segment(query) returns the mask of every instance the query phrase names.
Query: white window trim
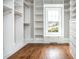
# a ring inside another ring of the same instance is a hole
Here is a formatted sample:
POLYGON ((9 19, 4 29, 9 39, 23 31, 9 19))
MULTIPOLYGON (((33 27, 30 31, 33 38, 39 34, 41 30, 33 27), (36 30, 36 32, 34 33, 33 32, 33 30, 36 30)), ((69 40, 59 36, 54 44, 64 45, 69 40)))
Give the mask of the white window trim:
POLYGON ((64 4, 45 4, 44 7, 44 17, 43 15, 44 21, 44 36, 64 36, 64 4), (51 33, 47 32, 46 28, 47 26, 46 27, 47 22, 46 24, 47 21, 45 16, 46 10, 45 12, 46 8, 51 8, 49 7, 55 8, 53 7, 58 8, 62 8, 62 14, 61 19, 62 17, 61 24, 61 32, 59 33, 51 33))

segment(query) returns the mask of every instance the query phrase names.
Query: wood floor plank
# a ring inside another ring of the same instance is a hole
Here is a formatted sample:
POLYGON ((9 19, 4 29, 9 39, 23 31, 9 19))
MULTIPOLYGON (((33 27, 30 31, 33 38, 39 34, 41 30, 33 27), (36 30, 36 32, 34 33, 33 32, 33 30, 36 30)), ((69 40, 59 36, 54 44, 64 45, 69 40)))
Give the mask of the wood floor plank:
POLYGON ((71 56, 71 54, 70 54, 69 45, 68 44, 29 44, 23 47, 24 47, 8 58, 8 59, 73 59, 73 57, 71 56), (57 53, 57 55, 55 55, 57 53), (56 53, 55 52, 56 51, 56 53), (59 51, 57 52, 57 51, 59 51), (58 55, 58 54, 60 54, 58 55))

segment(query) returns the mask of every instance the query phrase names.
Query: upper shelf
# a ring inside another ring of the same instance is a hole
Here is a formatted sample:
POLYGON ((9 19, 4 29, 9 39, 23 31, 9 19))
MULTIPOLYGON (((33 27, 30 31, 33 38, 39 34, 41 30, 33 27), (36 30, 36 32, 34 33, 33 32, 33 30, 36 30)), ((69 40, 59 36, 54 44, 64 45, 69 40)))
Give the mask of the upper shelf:
POLYGON ((20 11, 16 10, 13 11, 15 11, 15 15, 23 16, 22 15, 22 13, 20 11))
POLYGON ((29 6, 33 5, 34 4, 28 1, 24 1, 24 5, 25 4, 29 6))
POLYGON ((3 2, 3 6, 7 6, 7 7, 12 9, 13 7, 13 0, 4 0, 3 2))
POLYGON ((13 1, 11 0, 4 0, 3 3, 3 15, 6 15, 12 13, 13 7, 13 1))
POLYGON ((12 13, 12 8, 8 7, 7 5, 3 5, 3 15, 6 15, 12 13))
POLYGON ((12 7, 10 5, 4 4, 3 5, 3 11, 12 10, 12 7))
POLYGON ((7 5, 3 4, 3 11, 5 12, 11 10, 13 9, 11 8, 7 5))

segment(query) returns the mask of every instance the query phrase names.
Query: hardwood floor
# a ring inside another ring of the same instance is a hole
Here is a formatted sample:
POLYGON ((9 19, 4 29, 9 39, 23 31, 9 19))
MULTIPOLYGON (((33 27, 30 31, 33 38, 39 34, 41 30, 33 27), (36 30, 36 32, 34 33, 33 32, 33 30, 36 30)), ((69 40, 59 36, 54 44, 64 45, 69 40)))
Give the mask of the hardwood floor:
POLYGON ((67 44, 29 44, 27 45, 14 54, 7 59, 73 59, 70 53, 69 49, 69 45, 67 44))

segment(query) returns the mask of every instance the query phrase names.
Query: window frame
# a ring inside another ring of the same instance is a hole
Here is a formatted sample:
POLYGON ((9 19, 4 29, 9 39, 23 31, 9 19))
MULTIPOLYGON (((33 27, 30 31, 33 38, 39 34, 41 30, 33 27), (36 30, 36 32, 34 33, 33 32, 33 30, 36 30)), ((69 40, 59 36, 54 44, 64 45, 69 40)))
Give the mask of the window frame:
POLYGON ((44 36, 64 36, 64 4, 45 4, 44 7, 44 11, 43 9, 44 13, 44 17, 43 15, 44 21, 44 36), (61 29, 58 30, 61 32, 50 32, 52 33, 48 32, 47 26, 48 28, 48 22, 46 21, 49 21, 45 19, 47 18, 46 15, 46 8, 51 8, 49 7, 54 8, 61 8, 62 12, 61 10, 61 22, 58 23, 61 23, 61 27, 60 25, 61 29))

